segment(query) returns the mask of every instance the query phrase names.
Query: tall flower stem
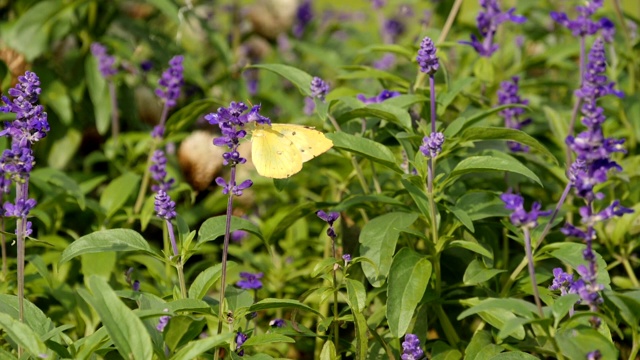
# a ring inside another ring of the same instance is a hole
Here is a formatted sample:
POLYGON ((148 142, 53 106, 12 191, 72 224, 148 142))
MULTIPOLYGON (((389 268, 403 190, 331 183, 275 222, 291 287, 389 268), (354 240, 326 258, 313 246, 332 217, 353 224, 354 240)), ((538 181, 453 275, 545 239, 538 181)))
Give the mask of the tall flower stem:
MULTIPOLYGON (((24 323, 24 292, 25 284, 24 280, 25 262, 25 237, 27 220, 25 215, 24 217, 18 217, 16 226, 17 230, 17 270, 18 294, 19 320, 24 323)), ((29 178, 27 175, 26 178, 22 179, 23 182, 18 184, 16 188, 16 199, 28 199, 28 194, 29 178)))
MULTIPOLYGON (((185 279, 183 270, 184 266, 182 259, 178 258, 177 263, 175 266, 177 271, 180 289, 181 289, 181 294, 183 299, 187 299, 187 292, 185 279)), ((165 219, 168 234, 172 248, 173 253, 175 258, 180 256, 175 237, 174 230, 173 226, 170 220, 165 219)))
MULTIPOLYGON (((337 274, 338 264, 334 264, 332 273, 333 279, 333 305, 334 319, 333 324, 334 340, 334 344, 336 348, 336 353, 340 355, 339 346, 339 328, 338 315, 339 317, 338 308, 338 287, 337 274)), ((331 236, 332 252, 334 259, 338 260, 336 249, 335 238, 331 236)))
MULTIPOLYGON (((222 326, 224 315, 224 304, 226 287, 227 269, 227 259, 229 243, 231 232, 231 221, 233 206, 233 193, 231 190, 229 193, 226 216, 226 223, 225 232, 222 255, 221 270, 221 280, 219 302, 218 325, 216 335, 219 335, 222 331, 222 326)), ((236 166, 232 166, 230 174, 230 184, 235 184, 236 172, 236 166)), ((215 359, 218 359, 218 352, 216 352, 215 359)))
POLYGON ((112 138, 114 145, 117 145, 118 138, 120 130, 119 117, 116 89, 115 84, 112 80, 108 80, 108 86, 110 95, 112 111, 111 113, 112 127, 112 138))
POLYGON ((531 237, 529 229, 525 226, 523 229, 525 252, 530 276, 534 298, 540 317, 544 317, 543 311, 536 279, 534 262, 531 241, 531 237))
MULTIPOLYGON (((556 206, 551 215, 549 220, 540 236, 532 246, 531 250, 533 254, 542 243, 547 234, 548 234, 553 223, 558 214, 559 210, 564 203, 565 200, 568 195, 572 185, 568 183, 565 188, 556 206)), ((506 296, 520 274, 522 272, 529 262, 527 258, 523 258, 520 264, 516 267, 503 287, 500 296, 506 296)))

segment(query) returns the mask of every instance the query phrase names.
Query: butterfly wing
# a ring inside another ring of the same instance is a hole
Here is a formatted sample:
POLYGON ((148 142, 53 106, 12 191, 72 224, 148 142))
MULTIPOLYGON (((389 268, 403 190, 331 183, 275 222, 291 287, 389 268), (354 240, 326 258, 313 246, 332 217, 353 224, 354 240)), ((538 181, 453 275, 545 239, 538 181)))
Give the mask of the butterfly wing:
POLYGON ((289 177, 302 169, 302 157, 300 152, 292 140, 288 137, 272 128, 265 126, 256 126, 251 135, 252 149, 252 161, 257 171, 261 176, 281 179, 289 177))
POLYGON ((292 141, 300 153, 303 162, 308 161, 325 152, 330 149, 333 145, 332 141, 326 137, 323 133, 311 127, 294 124, 272 124, 271 129, 283 135, 292 141))

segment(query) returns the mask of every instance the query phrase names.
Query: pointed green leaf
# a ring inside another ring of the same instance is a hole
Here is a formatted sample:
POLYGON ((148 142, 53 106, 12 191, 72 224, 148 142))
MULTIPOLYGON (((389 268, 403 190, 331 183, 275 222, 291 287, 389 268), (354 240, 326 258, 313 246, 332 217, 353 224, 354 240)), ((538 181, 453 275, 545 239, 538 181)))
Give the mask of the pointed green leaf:
POLYGON ((269 333, 265 334, 261 334, 255 335, 250 338, 242 345, 243 347, 254 346, 262 345, 272 343, 295 343, 295 340, 290 337, 281 334, 275 333, 269 333))
POLYGON ((214 348, 229 342, 233 339, 235 333, 225 333, 223 334, 217 335, 203 339, 191 341, 186 345, 184 346, 169 359, 173 360, 191 360, 197 358, 204 353, 214 348))
POLYGON ((311 92, 310 87, 312 79, 311 75, 297 68, 290 66, 282 64, 259 64, 250 66, 253 68, 256 68, 268 70, 277 74, 285 78, 295 85, 303 96, 311 96, 311 92))
POLYGON ((465 285, 476 285, 486 281, 501 273, 507 270, 493 269, 487 268, 482 261, 479 261, 475 258, 468 266, 465 272, 463 277, 463 281, 465 285))
POLYGON ((166 134, 172 134, 177 133, 185 130, 191 127, 196 121, 199 118, 204 114, 214 111, 216 106, 221 106, 220 102, 212 99, 199 99, 201 100, 196 100, 181 108, 169 117, 166 123, 166 134))
POLYGON ((505 128, 483 127, 474 127, 468 129, 461 134, 462 141, 493 140, 501 140, 514 141, 527 146, 538 151, 558 165, 558 161, 554 155, 543 145, 537 140, 523 131, 514 129, 505 128))
MULTIPOLYGON (((225 234, 226 228, 226 215, 222 215, 214 217, 208 219, 203 223, 198 231, 198 242, 203 242, 212 241, 225 234)), ((257 236, 261 239, 264 239, 260 229, 252 222, 242 218, 234 216, 232 216, 231 221, 230 231, 244 230, 257 236)))
POLYGON ((556 340, 563 355, 570 360, 580 360, 587 359, 587 354, 592 351, 599 350, 603 359, 619 359, 619 353, 611 339, 606 337, 596 329, 584 326, 573 328, 562 329, 556 333, 556 340))
POLYGON ((33 358, 44 358, 50 356, 50 352, 37 334, 27 325, 13 318, 7 314, 0 313, 0 326, 7 334, 15 342, 29 353, 30 353, 33 358))
POLYGON ((402 169, 397 165, 395 157, 389 148, 379 143, 369 139, 341 132, 337 133, 329 133, 325 135, 334 142, 334 148, 348 151, 360 155, 385 166, 398 173, 403 173, 402 169))
POLYGON ((151 359, 153 354, 153 348, 150 336, 145 326, 142 322, 119 298, 109 285, 105 279, 97 276, 90 276, 89 282, 92 295, 82 288, 79 292, 83 299, 93 307, 100 317, 102 323, 121 356, 126 359, 151 359))
POLYGON ((248 311, 252 312, 270 309, 285 308, 290 308, 308 311, 316 314, 323 317, 320 312, 296 300, 286 299, 281 299, 267 298, 256 303, 249 307, 248 311))
POLYGON ((133 230, 127 229, 111 229, 105 230, 97 231, 79 238, 65 248, 60 257, 59 264, 63 264, 73 258, 83 254, 92 253, 96 253, 108 251, 122 252, 133 251, 141 251, 148 254, 157 256, 157 253, 152 249, 148 243, 140 234, 133 230))
POLYGON ((109 129, 111 124, 111 114, 113 110, 111 107, 111 102, 107 82, 99 72, 97 60, 92 56, 87 56, 85 64, 85 70, 87 87, 90 99, 93 105, 96 127, 98 131, 101 135, 105 135, 109 129))
POLYGON ((366 291, 363 283, 353 279, 347 278, 345 279, 348 297, 350 308, 355 312, 361 312, 364 310, 366 303, 366 291))
POLYGON ((384 282, 390 270, 397 241, 402 230, 412 225, 417 220, 418 215, 413 213, 393 212, 372 219, 363 227, 359 237, 360 247, 360 253, 362 257, 369 258, 377 267, 373 266, 367 262, 362 262, 362 268, 369 282, 375 287, 380 287, 384 282))
POLYGON ((446 181, 448 183, 452 182, 462 175, 478 172, 498 171, 503 172, 510 172, 520 174, 534 181, 542 186, 542 183, 538 176, 514 158, 510 157, 480 156, 473 156, 466 158, 459 163, 450 174, 446 181))
POLYGON ((419 301, 423 296, 428 284, 432 270, 432 265, 427 259, 414 251, 405 247, 400 250, 393 259, 389 274, 387 293, 387 305, 386 314, 390 332, 395 338, 399 338, 405 335, 419 301))
POLYGON ((372 104, 343 113, 336 119, 339 123, 343 123, 351 119, 371 117, 383 119, 395 124, 410 132, 413 132, 411 121, 411 119, 407 110, 393 105, 388 104, 386 103, 380 103, 372 104))
POLYGON ((119 211, 133 193, 137 190, 141 176, 133 173, 129 172, 118 177, 109 183, 100 196, 100 206, 105 209, 107 218, 109 218, 119 211))
MULTIPOLYGON (((188 291, 189 298, 198 300, 203 299, 209 290, 217 281, 221 275, 221 262, 201 272, 192 283, 188 291)), ((231 270, 237 266, 237 263, 230 261, 227 264, 227 271, 231 270)))

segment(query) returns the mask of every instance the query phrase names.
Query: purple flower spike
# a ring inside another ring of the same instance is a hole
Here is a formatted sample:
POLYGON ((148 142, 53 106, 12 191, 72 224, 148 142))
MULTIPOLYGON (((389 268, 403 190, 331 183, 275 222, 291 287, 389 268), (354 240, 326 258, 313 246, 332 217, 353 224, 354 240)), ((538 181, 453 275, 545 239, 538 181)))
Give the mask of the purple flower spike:
POLYGON ((263 276, 262 272, 255 273, 255 274, 247 272, 241 272, 239 276, 243 279, 239 281, 235 284, 240 288, 246 290, 259 290, 264 286, 260 280, 263 276))
POLYGON ((493 43, 494 37, 499 25, 508 21, 519 24, 524 23, 527 18, 514 14, 515 8, 503 12, 500 8, 497 0, 480 0, 479 3, 483 9, 476 18, 479 31, 483 38, 481 42, 476 35, 471 34, 471 41, 460 41, 459 43, 472 46, 481 57, 491 57, 494 52, 499 48, 499 45, 493 43))
POLYGON ((169 62, 170 67, 163 73, 161 78, 159 81, 159 87, 155 91, 156 95, 165 100, 166 106, 171 107, 175 106, 180 95, 180 90, 184 83, 183 74, 184 69, 182 64, 183 62, 183 56, 174 56, 169 62))
MULTIPOLYGON (((159 321, 156 327, 157 330, 161 332, 163 332, 165 328, 168 324, 170 319, 170 316, 166 315, 168 316, 164 316, 160 317, 159 321)), ((168 312, 168 309, 164 309, 164 312, 168 312)))
POLYGON ((534 202, 530 212, 527 212, 524 208, 524 201, 521 195, 505 193, 501 195, 501 199, 505 204, 505 208, 513 211, 509 219, 514 226, 532 228, 538 225, 537 221, 540 216, 546 216, 551 214, 551 211, 540 211, 542 205, 538 202, 534 202))
POLYGON ((297 38, 301 38, 307 25, 313 20, 314 15, 311 0, 304 0, 298 7, 296 11, 296 21, 293 28, 293 33, 297 38))
POLYGON ((574 281, 573 275, 564 272, 562 268, 554 268, 553 271, 554 278, 552 284, 549 288, 551 290, 560 290, 562 295, 568 294, 573 285, 574 281))
POLYGON ((428 136, 423 138, 423 144, 420 148, 420 150, 426 158, 427 157, 434 158, 442 151, 442 147, 445 140, 444 134, 440 132, 433 132, 428 136))
POLYGON ((98 67, 101 74, 105 79, 119 73, 115 64, 115 57, 109 55, 107 51, 106 47, 99 43, 95 42, 91 45, 91 52, 94 57, 98 60, 98 67))
POLYGON ((345 262, 345 264, 351 261, 352 259, 351 255, 349 254, 344 254, 342 257, 342 258, 345 262))
POLYGON ((177 214, 175 210, 175 202, 171 200, 170 196, 163 190, 159 189, 155 197, 155 201, 154 203, 157 216, 166 220, 170 220, 176 217, 177 214))
POLYGON ((246 342, 248 338, 247 335, 239 331, 236 336, 236 349, 237 353, 239 356, 243 356, 244 354, 244 349, 240 349, 242 345, 246 342))
POLYGON ((322 79, 318 77, 314 77, 311 82, 310 88, 312 97, 320 99, 322 101, 324 101, 327 94, 330 88, 328 84, 322 79))
POLYGON ((418 360, 423 358, 424 353, 420 346, 420 341, 416 335, 411 333, 405 335, 405 339, 402 344, 403 349, 403 353, 401 357, 402 360, 418 360))
POLYGON ((436 55, 436 48, 433 42, 429 37, 425 37, 422 41, 416 59, 420 67, 420 71, 429 75, 433 75, 437 71, 439 67, 438 58, 436 55))
MULTIPOLYGON (((509 81, 505 81, 501 83, 501 87, 498 91, 498 105, 509 105, 513 104, 528 105, 529 101, 521 98, 518 93, 519 91, 519 85, 518 87, 519 78, 515 76, 509 81)), ((520 120, 519 117, 525 113, 525 109, 517 107, 503 109, 499 114, 505 119, 505 127, 508 128, 519 130, 524 126, 532 122, 530 118, 520 120)), ((507 144, 511 151, 516 152, 528 152, 529 148, 513 141, 508 141, 507 144)))
POLYGON ((373 8, 375 9, 379 9, 385 6, 386 4, 386 0, 371 0, 373 8))
POLYGON ((609 39, 612 39, 614 30, 612 22, 608 19, 604 18, 599 21, 595 21, 591 17, 603 4, 603 0, 594 0, 592 1, 587 1, 584 6, 577 6, 576 8, 578 15, 574 20, 570 19, 566 13, 558 12, 551 12, 550 15, 554 21, 570 30, 574 36, 579 37, 596 34, 599 30, 603 30, 602 35, 609 39))

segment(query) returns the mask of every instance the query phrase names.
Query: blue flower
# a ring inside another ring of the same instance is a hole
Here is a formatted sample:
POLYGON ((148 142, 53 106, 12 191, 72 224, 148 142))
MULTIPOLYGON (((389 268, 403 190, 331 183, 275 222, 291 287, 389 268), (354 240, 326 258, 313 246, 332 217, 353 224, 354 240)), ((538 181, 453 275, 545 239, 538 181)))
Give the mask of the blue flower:
POLYGON ((532 228, 538 225, 537 221, 540 216, 546 216, 551 214, 551 211, 541 211, 541 204, 538 202, 534 202, 532 206, 531 211, 527 212, 524 208, 524 200, 519 194, 513 194, 505 193, 501 195, 501 199, 505 204, 505 208, 513 211, 509 219, 514 226, 532 228))
POLYGON ((107 78, 117 74, 118 70, 115 64, 115 57, 109 55, 107 51, 106 47, 99 43, 95 42, 91 44, 91 52, 94 57, 98 60, 98 67, 101 74, 104 78, 107 78))
POLYGON ((410 333, 405 335, 405 339, 402 344, 403 349, 403 353, 401 356, 401 360, 417 360, 421 359, 424 355, 424 353, 420 346, 420 341, 416 335, 410 333))
POLYGON ((260 279, 264 276, 262 272, 255 273, 255 274, 247 272, 241 272, 240 274, 241 280, 235 284, 240 288, 246 290, 257 290, 261 289, 263 285, 260 279))
POLYGON ((310 23, 314 16, 311 0, 304 0, 298 7, 296 11, 296 20, 293 29, 293 33, 297 38, 301 38, 308 23, 310 23))
POLYGON ((428 136, 423 138, 423 145, 419 148, 425 157, 435 158, 442 150, 442 147, 445 140, 444 134, 441 132, 433 132, 428 136))
POLYGON ((379 94, 368 99, 365 95, 361 94, 357 95, 357 99, 361 101, 365 104, 368 104, 381 103, 388 99, 395 97, 400 95, 400 93, 396 91, 390 91, 385 89, 379 94))
MULTIPOLYGON (((523 99, 518 95, 519 87, 518 85, 519 79, 516 75, 509 81, 505 81, 501 83, 501 87, 498 91, 498 105, 509 105, 514 104, 525 105, 529 104, 528 100, 523 99)), ((520 120, 520 116, 525 113, 525 109, 518 107, 512 107, 500 111, 500 115, 505 119, 505 127, 508 128, 520 130, 525 125, 532 123, 530 118, 520 120)), ((513 141, 508 141, 507 144, 511 151, 518 152, 528 152, 529 148, 513 141)))
POLYGON ((420 67, 420 71, 427 74, 432 75, 437 71, 439 67, 438 58, 436 55, 436 49, 435 45, 432 40, 428 37, 424 37, 421 43, 416 59, 420 67))
POLYGON ((460 41, 459 43, 472 46, 481 57, 490 57, 500 46, 493 43, 495 34, 497 32, 498 26, 505 22, 509 21, 520 24, 526 21, 525 17, 514 14, 516 8, 512 8, 504 13, 500 8, 497 0, 480 0, 479 2, 483 10, 478 15, 476 19, 478 29, 483 38, 482 42, 475 34, 471 34, 471 41, 460 41))
POLYGON ((164 190, 161 189, 157 191, 155 196, 154 207, 157 216, 166 220, 170 220, 176 217, 177 214, 175 210, 175 203, 170 197, 164 190))
POLYGON ((160 87, 155 90, 156 95, 165 100, 166 106, 171 107, 175 106, 180 95, 180 90, 184 83, 183 74, 184 70, 182 64, 183 60, 183 56, 178 55, 173 57, 169 62, 170 67, 164 71, 158 83, 160 87))

